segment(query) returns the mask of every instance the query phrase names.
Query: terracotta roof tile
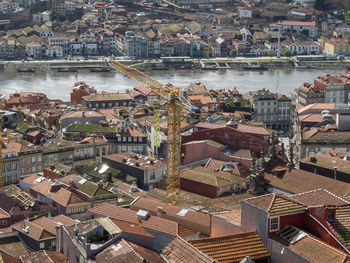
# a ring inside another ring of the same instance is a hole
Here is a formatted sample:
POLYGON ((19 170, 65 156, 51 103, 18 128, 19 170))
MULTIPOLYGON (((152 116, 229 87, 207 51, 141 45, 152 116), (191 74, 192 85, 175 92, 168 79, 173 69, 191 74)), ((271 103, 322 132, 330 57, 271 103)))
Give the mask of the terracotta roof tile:
POLYGON ((337 196, 330 192, 322 188, 320 189, 314 190, 290 196, 291 199, 303 204, 309 207, 320 206, 338 206, 350 204, 350 202, 342 198, 337 196))
POLYGON ((108 203, 104 203, 90 209, 89 211, 92 213, 97 214, 114 219, 131 223, 136 224, 141 224, 145 228, 151 229, 171 235, 176 236, 178 233, 178 224, 175 222, 154 216, 150 216, 145 220, 138 220, 136 215, 136 211, 128 210, 130 209, 122 208, 108 203))
POLYGON ((63 187, 62 187, 58 190, 55 192, 50 192, 52 182, 51 182, 47 180, 44 180, 32 186, 32 190, 39 193, 44 196, 48 198, 65 207, 76 204, 85 202, 84 200, 79 197, 75 194, 68 190, 63 187))
POLYGON ((0 251, 4 251, 8 254, 14 257, 18 257, 22 255, 25 255, 29 253, 27 249, 21 241, 17 236, 11 236, 7 237, 1 237, 0 240, 0 251))
POLYGON ((127 222, 111 218, 110 220, 118 227, 124 232, 130 233, 133 234, 145 236, 153 238, 154 237, 141 226, 142 225, 127 222))
POLYGON ((282 194, 278 194, 272 193, 271 194, 267 194, 260 196, 249 198, 244 200, 244 201, 252 204, 270 213, 270 215, 279 215, 284 214, 304 212, 306 210, 306 206, 305 206, 298 202, 293 200, 294 199, 289 198, 282 194))
POLYGON ((64 215, 59 215, 54 217, 53 216, 52 220, 58 223, 60 223, 66 226, 68 225, 72 225, 76 222, 74 220, 64 215))
POLYGON ((11 226, 16 230, 25 234, 36 240, 43 240, 49 238, 54 238, 55 236, 48 231, 41 227, 27 220, 23 220, 23 221, 17 223, 11 226), (24 229, 27 229, 25 233, 24 229))
POLYGON ((44 216, 42 217, 41 217, 32 221, 32 223, 43 228, 43 229, 47 231, 53 235, 56 235, 56 227, 59 225, 56 222, 44 216))
POLYGON ((208 238, 193 240, 191 240, 188 242, 199 250, 221 263, 222 262, 232 263, 233 262, 239 262, 247 256, 254 260, 258 260, 267 258, 271 257, 269 253, 262 242, 258 234, 254 231, 255 232, 249 232, 233 235, 221 237, 212 238, 208 238))
POLYGON ((146 262, 159 263, 164 263, 166 262, 158 253, 153 250, 150 249, 134 243, 129 241, 126 241, 132 248, 135 252, 143 258, 144 258, 146 262))
POLYGON ((346 205, 342 206, 336 207, 335 220, 329 220, 328 222, 334 230, 334 231, 337 235, 339 240, 341 240, 344 245, 350 250, 350 220, 349 222, 350 214, 350 207, 349 205, 346 205))
POLYGON ((211 215, 224 219, 232 224, 237 226, 241 226, 241 210, 236 210, 234 211, 227 211, 214 213, 211 215))
POLYGON ((306 236, 293 243, 293 244, 288 242, 280 237, 276 235, 271 237, 276 241, 284 245, 289 249, 302 257, 310 262, 317 263, 344 263, 349 262, 349 256, 343 252, 329 245, 317 238, 307 233, 306 232, 306 236))
POLYGON ((196 234, 197 234, 197 232, 192 230, 192 229, 186 227, 181 225, 179 225, 179 236, 181 237, 185 237, 192 236, 196 234))
POLYGON ((268 184, 272 186, 290 193, 293 194, 301 193, 317 189, 323 188, 336 195, 340 197, 346 197, 350 192, 350 184, 339 181, 312 173, 302 170, 293 168, 289 170, 287 169, 283 176, 278 177, 271 173, 265 173, 264 177, 268 184))
POLYGON ((177 215, 182 209, 182 207, 175 206, 164 203, 159 201, 148 199, 142 197, 138 197, 140 198, 135 199, 130 206, 130 209, 137 211, 140 209, 150 211, 151 215, 156 216, 159 209, 163 210, 162 211, 161 216, 162 218, 177 222, 178 224, 190 229, 194 230, 194 231, 202 233, 206 235, 210 235, 210 215, 205 214, 200 212, 190 211, 192 210, 186 210, 187 212, 185 216, 181 216, 177 215))
POLYGON ((20 260, 15 257, 12 256, 4 251, 1 251, 0 249, 0 262, 7 263, 23 263, 20 260))
POLYGON ((162 251, 163 256, 171 263, 211 263, 215 261, 200 251, 180 237, 175 237, 162 251))
POLYGON ((117 242, 109 246, 103 250, 95 256, 95 262, 98 263, 105 263, 107 262, 112 263, 116 262, 129 263, 140 263, 144 262, 144 259, 123 239, 122 239, 117 242))
POLYGON ((45 251, 39 251, 31 253, 28 255, 20 257, 21 261, 24 263, 40 263, 44 262, 57 263, 67 263, 67 261, 65 257, 62 253, 54 251, 47 251, 43 250, 45 251))

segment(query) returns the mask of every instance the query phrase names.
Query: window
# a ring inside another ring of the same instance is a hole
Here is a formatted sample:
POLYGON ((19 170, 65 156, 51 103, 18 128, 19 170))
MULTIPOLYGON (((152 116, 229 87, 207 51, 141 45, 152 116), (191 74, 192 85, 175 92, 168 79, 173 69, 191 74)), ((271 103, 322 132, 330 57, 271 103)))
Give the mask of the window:
POLYGON ((32 168, 32 172, 35 173, 36 171, 36 167, 34 165, 32 168))
POLYGON ((121 137, 119 135, 117 141, 120 142, 121 142, 121 137))
POLYGON ((279 230, 279 217, 272 217, 274 218, 269 218, 270 224, 270 232, 274 232, 279 230))
POLYGON ((46 243, 42 242, 40 244, 40 249, 44 249, 45 248, 45 244, 46 243))
POLYGON ((26 160, 27 164, 30 164, 30 157, 27 157, 26 160))
POLYGON ((333 209, 328 209, 327 212, 327 220, 334 220, 335 218, 335 210, 333 209))
POLYGON ((136 142, 137 142, 137 137, 133 137, 133 141, 136 142))
POLYGON ((40 155, 38 156, 37 157, 37 162, 41 162, 41 155, 40 155))
POLYGON ((51 246, 54 247, 56 246, 56 240, 52 240, 51 242, 51 246))
POLYGON ((142 137, 138 137, 139 142, 142 142, 142 137))
POLYGON ((155 178, 155 172, 152 172, 150 175, 150 180, 154 180, 155 178))
POLYGON ((128 137, 128 142, 131 142, 132 141, 132 137, 128 137))
POLYGON ((126 142, 126 137, 123 137, 123 142, 126 142))

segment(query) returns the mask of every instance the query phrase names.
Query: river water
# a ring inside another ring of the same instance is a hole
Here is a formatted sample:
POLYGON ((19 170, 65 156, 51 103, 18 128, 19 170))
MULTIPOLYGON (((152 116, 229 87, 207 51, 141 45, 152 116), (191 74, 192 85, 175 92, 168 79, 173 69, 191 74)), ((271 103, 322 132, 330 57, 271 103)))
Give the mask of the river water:
MULTIPOLYGON (((326 73, 337 75, 342 72, 346 71, 346 68, 313 69, 307 70, 295 70, 292 68, 283 68, 279 69, 272 69, 260 72, 256 71, 245 71, 234 69, 225 69, 214 71, 190 70, 149 71, 147 73, 156 79, 164 83, 170 82, 178 86, 185 86, 195 82, 201 82, 205 84, 208 89, 215 89, 230 88, 236 86, 241 93, 245 93, 251 91, 265 88, 271 91, 288 95, 297 87, 301 85, 305 82, 313 82, 313 79, 319 75, 326 73)), ((24 91, 43 92, 51 99, 60 99, 66 101, 70 101, 70 90, 75 81, 84 81, 89 85, 94 87, 99 91, 106 91, 111 92, 124 91, 138 85, 136 82, 125 77, 121 74, 115 71, 100 73, 94 73, 87 71, 81 71, 68 73, 58 72, 52 70, 47 72, 25 73, 0 73, 0 93, 8 95, 10 93, 24 91)))

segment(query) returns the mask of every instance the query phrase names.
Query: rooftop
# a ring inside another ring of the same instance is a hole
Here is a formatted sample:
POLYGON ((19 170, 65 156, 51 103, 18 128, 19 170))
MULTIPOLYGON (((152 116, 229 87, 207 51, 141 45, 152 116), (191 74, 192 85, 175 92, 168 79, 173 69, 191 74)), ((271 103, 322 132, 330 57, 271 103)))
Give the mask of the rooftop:
POLYGON ((338 206, 350 204, 349 201, 337 196, 330 192, 322 188, 320 189, 314 190, 303 193, 297 194, 290 196, 291 199, 303 204, 307 206, 307 207, 322 206, 338 206))
POLYGON ((174 221, 181 225, 185 226, 198 232, 208 235, 210 235, 210 215, 199 212, 196 212, 191 210, 176 206, 171 205, 158 201, 151 199, 147 199, 142 197, 138 197, 130 206, 130 209, 137 211, 140 209, 148 211, 155 216, 161 211, 161 217, 170 220, 174 221))
POLYGON ((272 186, 292 194, 302 193, 313 190, 323 188, 336 195, 340 197, 344 197, 350 194, 350 184, 339 181, 326 177, 322 176, 299 169, 292 168, 284 170, 283 175, 277 176, 270 172, 265 173, 264 177, 268 184, 272 186))
POLYGON ((116 126, 114 125, 110 125, 94 124, 78 123, 74 123, 68 127, 66 131, 69 132, 96 133, 116 133, 116 126))
POLYGON ((132 99, 131 95, 128 93, 109 93, 105 94, 93 94, 83 97, 83 101, 84 100, 88 102, 97 102, 102 101, 100 102, 107 101, 128 101, 132 99))
POLYGON ((345 173, 350 175, 350 161, 335 157, 331 157, 326 155, 320 154, 316 154, 313 156, 315 159, 310 158, 312 157, 307 157, 299 161, 301 162, 310 164, 316 166, 323 167, 329 169, 333 171, 335 166, 337 169, 337 171, 345 173))
POLYGON ((306 210, 306 206, 297 201, 294 200, 282 194, 278 194, 270 193, 272 194, 267 194, 260 196, 250 198, 243 200, 243 201, 254 205, 269 213, 271 215, 293 214, 296 213, 305 212, 306 210))
POLYGON ((178 236, 177 236, 162 250, 162 253, 166 258, 169 262, 184 263, 212 263, 215 261, 180 237, 178 236))
POLYGON ((138 212, 123 208, 107 203, 103 203, 90 209, 89 212, 100 215, 105 216, 110 218, 135 224, 141 224, 145 228, 154 230, 175 236, 178 234, 178 223, 154 216, 150 216, 144 220, 137 217, 136 214, 138 212))
POLYGON ((184 178, 202 183, 207 184, 218 187, 222 187, 224 186, 243 183, 245 179, 236 175, 225 172, 220 171, 216 171, 213 169, 208 168, 204 167, 197 167, 195 168, 189 169, 181 171, 181 178, 184 178))
POLYGON ((233 235, 221 237, 211 238, 207 238, 194 240, 190 240, 189 243, 210 257, 216 260, 220 263, 239 262, 248 256, 253 260, 258 260, 267 258, 271 257, 269 253, 262 242, 258 234, 254 231, 255 232, 249 232, 233 235))
POLYGON ((350 259, 348 255, 341 251, 329 245, 317 238, 309 234, 299 230, 293 227, 287 227, 287 229, 283 229, 277 233, 271 238, 284 245, 289 249, 302 257, 310 262, 321 263, 347 263, 350 259), (293 230, 302 234, 296 242, 289 242, 283 238, 281 234, 288 230, 291 231, 293 230))
POLYGON ((154 159, 147 156, 142 155, 129 152, 122 152, 124 153, 114 154, 104 156, 105 159, 116 162, 123 163, 126 165, 133 166, 139 169, 143 170, 150 169, 154 169, 162 167, 166 165, 166 163, 159 160, 154 159))

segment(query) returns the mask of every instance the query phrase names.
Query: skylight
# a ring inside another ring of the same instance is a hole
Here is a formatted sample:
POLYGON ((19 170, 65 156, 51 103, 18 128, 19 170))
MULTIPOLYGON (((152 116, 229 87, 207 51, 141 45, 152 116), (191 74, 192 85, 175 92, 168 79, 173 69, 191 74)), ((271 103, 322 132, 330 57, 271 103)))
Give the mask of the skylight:
POLYGON ((82 184, 83 184, 87 182, 87 180, 83 178, 84 179, 82 179, 77 183, 82 184))
POLYGON ((104 164, 103 164, 100 170, 99 171, 100 174, 103 173, 108 170, 109 166, 104 164))
POLYGON ((189 211, 190 210, 184 208, 180 210, 177 214, 179 216, 180 216, 184 217, 189 211))

